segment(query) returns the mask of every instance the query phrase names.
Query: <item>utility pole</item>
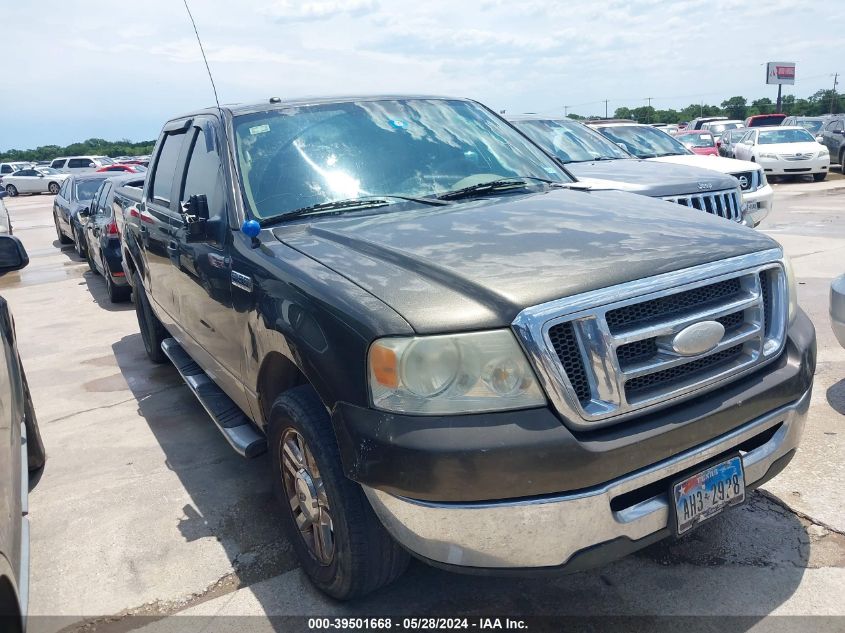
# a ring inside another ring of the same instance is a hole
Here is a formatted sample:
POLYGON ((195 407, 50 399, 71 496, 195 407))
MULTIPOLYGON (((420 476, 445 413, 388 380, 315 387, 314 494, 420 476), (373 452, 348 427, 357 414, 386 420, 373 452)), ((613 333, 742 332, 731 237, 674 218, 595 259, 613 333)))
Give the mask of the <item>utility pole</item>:
POLYGON ((830 110, 830 114, 834 114, 834 105, 836 98, 837 94, 836 90, 838 82, 838 73, 834 73, 834 80, 831 98, 830 110))
POLYGON ((608 101, 610 100, 604 100, 605 106, 605 119, 608 119, 608 101))
POLYGON ((568 105, 565 105, 563 106, 564 110, 564 116, 566 119, 568 112, 568 105))
POLYGON ((778 91, 776 105, 776 113, 781 113, 782 111, 782 84, 778 84, 778 91))
POLYGON ((647 97, 649 98, 646 98, 648 102, 648 109, 646 113, 646 123, 649 123, 652 97, 647 97))

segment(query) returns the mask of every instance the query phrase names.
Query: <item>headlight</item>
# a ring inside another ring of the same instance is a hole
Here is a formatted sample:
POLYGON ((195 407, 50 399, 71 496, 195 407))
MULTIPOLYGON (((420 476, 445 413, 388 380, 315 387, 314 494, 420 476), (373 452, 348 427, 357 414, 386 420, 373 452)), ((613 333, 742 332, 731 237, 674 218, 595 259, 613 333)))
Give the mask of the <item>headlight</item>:
POLYGON ((788 326, 793 323, 797 315, 798 304, 797 299, 797 285, 792 265, 788 256, 785 253, 782 260, 786 274, 788 301, 788 326))
POLYGON ((417 337, 392 337, 376 340, 369 349, 368 368, 373 406, 384 410, 421 415, 450 414, 536 407, 545 405, 545 398, 534 374, 512 332, 507 329, 474 333, 417 337))
POLYGON ((779 157, 775 154, 771 153, 761 153, 760 156, 761 160, 762 158, 769 159, 776 159, 779 157))
POLYGON ((828 156, 829 154, 829 150, 825 148, 819 151, 819 157, 824 156, 828 156))

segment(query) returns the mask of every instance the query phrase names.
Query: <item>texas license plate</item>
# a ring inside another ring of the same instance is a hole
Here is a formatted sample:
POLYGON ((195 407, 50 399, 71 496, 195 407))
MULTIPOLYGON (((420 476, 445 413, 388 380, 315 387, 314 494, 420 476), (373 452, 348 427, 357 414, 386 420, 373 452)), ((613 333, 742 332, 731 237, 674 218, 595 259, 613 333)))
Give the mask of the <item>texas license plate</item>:
POLYGON ((742 458, 738 455, 725 461, 712 466, 700 472, 676 482, 672 488, 672 497, 674 504, 675 526, 677 535, 682 534, 704 521, 718 514, 726 508, 742 503, 745 499, 745 484, 742 458))
POLYGON ((759 206, 759 202, 757 201, 753 201, 751 202, 747 202, 746 205, 747 205, 745 210, 749 212, 758 210, 759 206))

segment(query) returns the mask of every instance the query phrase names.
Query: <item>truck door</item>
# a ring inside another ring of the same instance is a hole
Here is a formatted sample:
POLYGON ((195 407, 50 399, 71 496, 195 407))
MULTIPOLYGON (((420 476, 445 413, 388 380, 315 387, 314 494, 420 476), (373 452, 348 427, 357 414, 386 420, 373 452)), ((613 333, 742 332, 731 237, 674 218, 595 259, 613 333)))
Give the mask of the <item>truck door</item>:
POLYGON ((177 273, 173 286, 176 291, 178 319, 184 338, 180 342, 194 359, 232 399, 247 410, 240 378, 243 348, 237 327, 236 314, 232 304, 230 245, 231 235, 228 219, 229 200, 224 176, 219 135, 215 120, 209 118, 196 118, 188 134, 186 158, 179 188, 179 199, 184 210, 191 196, 205 196, 209 208, 205 234, 201 239, 190 239, 183 216, 176 219, 175 237, 178 243, 178 260, 173 262, 177 273))
POLYGON ((175 283, 177 279, 178 245, 175 235, 176 229, 175 223, 179 220, 179 180, 176 176, 177 168, 183 163, 188 131, 193 129, 188 121, 182 123, 173 123, 166 126, 157 148, 156 156, 151 168, 147 186, 139 209, 137 242, 146 266, 144 284, 158 316, 166 326, 171 326, 178 315, 175 283))

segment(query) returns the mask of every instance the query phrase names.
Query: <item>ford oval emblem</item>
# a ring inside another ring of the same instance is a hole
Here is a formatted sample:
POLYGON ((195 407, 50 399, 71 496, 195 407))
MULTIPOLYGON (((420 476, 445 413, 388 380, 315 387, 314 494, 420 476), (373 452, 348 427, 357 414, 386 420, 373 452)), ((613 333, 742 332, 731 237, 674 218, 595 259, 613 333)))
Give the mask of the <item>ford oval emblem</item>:
POLYGON ((702 354, 711 350, 717 346, 724 336, 725 330, 724 326, 716 321, 703 321, 688 326, 676 334, 671 340, 671 347, 674 352, 683 356, 692 356, 702 354))
POLYGON ((705 182, 699 182, 698 185, 698 189, 701 190, 711 190, 713 186, 711 183, 705 182))

